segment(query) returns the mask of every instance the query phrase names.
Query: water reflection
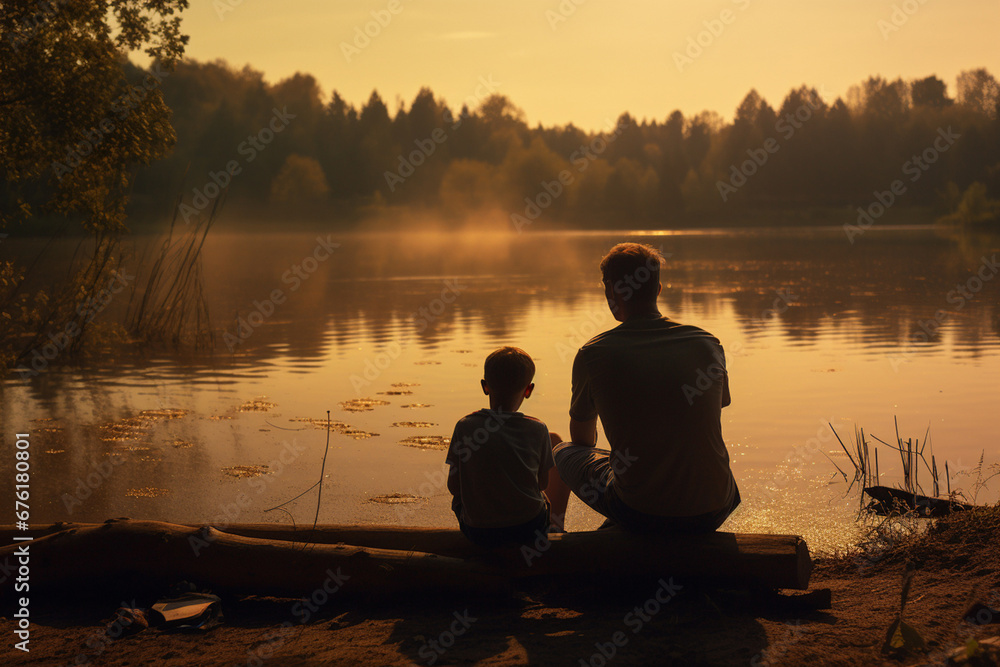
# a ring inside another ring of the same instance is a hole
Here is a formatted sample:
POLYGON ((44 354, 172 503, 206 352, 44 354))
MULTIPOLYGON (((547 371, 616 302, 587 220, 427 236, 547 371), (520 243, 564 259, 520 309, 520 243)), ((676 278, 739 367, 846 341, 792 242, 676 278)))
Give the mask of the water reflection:
MULTIPOLYGON (((334 440, 335 464, 321 521, 376 521, 436 525, 450 523, 447 492, 440 482, 441 455, 398 444, 405 436, 448 436, 456 418, 482 406, 477 383, 484 355, 499 344, 520 344, 537 360, 536 392, 523 409, 565 432, 572 355, 591 335, 615 325, 602 298, 597 265, 609 247, 620 240, 647 241, 669 253, 660 308, 680 320, 704 326, 721 338, 727 350, 735 403, 723 413, 725 433, 747 501, 730 528, 806 533, 811 542, 831 548, 848 540, 856 505, 838 486, 826 488, 834 469, 822 455, 792 465, 788 455, 831 422, 861 425, 887 437, 894 415, 920 438, 930 422, 938 457, 969 470, 984 449, 993 453, 993 414, 1000 359, 999 279, 987 279, 960 301, 955 296, 998 250, 996 243, 954 244, 927 230, 871 230, 851 245, 840 230, 656 235, 526 233, 518 236, 325 234, 319 239, 340 244, 327 260, 304 272, 318 234, 215 234, 206 246, 204 264, 209 310, 220 334, 214 352, 194 355, 165 350, 120 355, 109 363, 50 370, 29 381, 12 378, 4 384, 0 409, 5 431, 42 424, 31 419, 58 418, 60 443, 38 430, 40 521, 129 515, 182 521, 214 519, 245 494, 239 521, 277 521, 263 510, 314 484, 323 441, 317 431, 296 431, 298 418, 322 419, 327 409, 351 427, 380 435, 360 442, 338 434, 334 440), (94 425, 165 407, 191 410, 190 416, 155 426, 139 449, 122 451, 94 436, 94 425), (413 396, 384 396, 391 404, 368 413, 346 414, 336 407, 350 398, 375 397, 396 382, 415 383, 413 396), (121 463, 70 513, 64 498, 109 459, 121 463), (224 475, 223 468, 270 465, 260 488, 224 475), (419 496, 402 514, 364 499, 394 492, 419 496), (236 406, 263 394, 278 405, 268 414, 233 414, 236 406), (391 426, 415 418, 407 403, 424 404, 418 418, 436 424, 432 432, 391 426), (786 469, 793 482, 774 488, 777 473, 786 469), (229 350, 224 333, 239 337, 241 325, 247 335, 229 350), (138 493, 149 488, 166 490, 158 496, 138 493)), ((570 516, 584 528, 595 520, 578 506, 570 516)), ((836 458, 839 447, 830 439, 823 450, 836 458)), ((890 484, 895 473, 891 461, 882 470, 890 484)))

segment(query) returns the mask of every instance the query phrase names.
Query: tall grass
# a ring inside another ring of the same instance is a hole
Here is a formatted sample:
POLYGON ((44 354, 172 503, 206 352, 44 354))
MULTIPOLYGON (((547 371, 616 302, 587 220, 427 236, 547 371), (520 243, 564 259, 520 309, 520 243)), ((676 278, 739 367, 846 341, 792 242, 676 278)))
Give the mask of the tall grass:
POLYGON ((127 329, 130 335, 141 340, 165 342, 177 347, 189 339, 197 347, 211 347, 215 342, 204 292, 201 253, 206 239, 225 196, 224 191, 214 202, 208 216, 202 217, 182 230, 178 224, 181 200, 177 200, 168 232, 151 264, 143 286, 132 293, 126 317, 127 329))

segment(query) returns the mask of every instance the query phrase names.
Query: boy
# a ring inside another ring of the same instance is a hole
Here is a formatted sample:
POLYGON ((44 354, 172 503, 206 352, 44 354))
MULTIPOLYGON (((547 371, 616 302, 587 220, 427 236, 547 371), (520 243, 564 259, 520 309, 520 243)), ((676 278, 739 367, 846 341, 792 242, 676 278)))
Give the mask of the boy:
POLYGON ((543 493, 553 467, 552 444, 560 442, 559 436, 550 435, 545 423, 516 411, 533 390, 534 364, 529 355, 519 348, 502 347, 490 354, 485 361, 482 387, 489 400, 490 407, 465 416, 456 425, 446 459, 449 466, 448 489, 454 495, 452 506, 464 535, 474 543, 488 547, 532 541, 549 529, 549 504, 543 493))

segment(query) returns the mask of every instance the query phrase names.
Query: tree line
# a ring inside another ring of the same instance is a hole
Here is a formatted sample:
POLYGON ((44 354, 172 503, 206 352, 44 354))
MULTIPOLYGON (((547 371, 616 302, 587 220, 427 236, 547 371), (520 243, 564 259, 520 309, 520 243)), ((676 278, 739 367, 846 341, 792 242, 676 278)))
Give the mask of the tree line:
MULTIPOLYGON (((580 225, 629 226, 722 217, 761 210, 866 206, 901 180, 907 187, 894 201, 947 213, 955 209, 964 190, 978 182, 992 198, 1000 195, 1000 91, 996 80, 985 68, 963 72, 957 78, 954 98, 936 75, 908 82, 872 76, 835 99, 807 86, 792 89, 776 107, 752 89, 741 102, 731 123, 710 110, 689 117, 676 110, 659 119, 636 119, 627 112, 594 133, 573 126, 529 126, 522 111, 509 98, 494 91, 455 109, 426 87, 408 104, 399 98, 391 105, 376 91, 358 108, 335 91, 325 98, 315 77, 300 73, 271 85, 254 68, 185 61, 159 83, 168 108, 177 143, 166 157, 136 170, 131 194, 134 212, 168 212, 180 193, 184 220, 203 214, 219 195, 259 210, 343 215, 402 207, 424 209, 458 220, 485 210, 498 211, 516 227, 542 220, 580 225), (940 136, 950 138, 945 151, 940 136)), ((129 79, 142 80, 148 73, 129 66, 129 79)))

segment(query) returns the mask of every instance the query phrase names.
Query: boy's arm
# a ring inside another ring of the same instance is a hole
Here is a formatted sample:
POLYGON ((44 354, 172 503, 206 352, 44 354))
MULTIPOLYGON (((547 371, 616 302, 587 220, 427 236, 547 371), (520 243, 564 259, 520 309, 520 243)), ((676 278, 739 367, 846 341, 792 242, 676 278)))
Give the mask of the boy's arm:
POLYGON ((556 434, 550 434, 546 428, 543 433, 541 439, 541 453, 538 477, 539 490, 544 491, 548 488, 551 472, 555 467, 552 448, 562 440, 556 434))
POLYGON ((454 496, 458 496, 460 493, 458 470, 459 461, 463 460, 463 453, 460 449, 461 440, 463 433, 462 422, 460 421, 456 425, 450 442, 445 461, 449 466, 447 482, 447 487, 450 493, 454 496))

